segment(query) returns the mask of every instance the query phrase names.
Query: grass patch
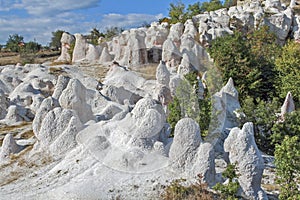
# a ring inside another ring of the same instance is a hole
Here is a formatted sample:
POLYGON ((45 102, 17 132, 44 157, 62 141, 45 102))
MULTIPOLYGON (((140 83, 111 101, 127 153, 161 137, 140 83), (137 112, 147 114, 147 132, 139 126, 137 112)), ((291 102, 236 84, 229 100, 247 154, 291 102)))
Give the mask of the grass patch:
POLYGON ((280 190, 280 186, 276 184, 261 184, 261 185, 264 190, 269 192, 278 191, 280 190))
POLYGON ((133 68, 131 70, 136 72, 141 75, 141 76, 147 80, 155 80, 156 78, 156 71, 158 64, 149 64, 144 66, 133 68))

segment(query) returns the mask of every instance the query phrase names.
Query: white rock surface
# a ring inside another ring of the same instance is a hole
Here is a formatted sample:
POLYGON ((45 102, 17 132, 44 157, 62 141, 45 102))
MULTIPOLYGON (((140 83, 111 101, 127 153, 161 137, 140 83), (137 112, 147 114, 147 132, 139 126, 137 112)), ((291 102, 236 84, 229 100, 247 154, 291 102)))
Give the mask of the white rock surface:
POLYGON ((14 139, 12 134, 7 134, 4 138, 2 146, 0 152, 0 162, 4 160, 7 160, 11 154, 14 154, 20 152, 23 148, 22 146, 18 145, 14 139))
POLYGON ((201 138, 199 125, 192 119, 190 118, 183 118, 176 124, 175 129, 174 135, 174 139, 169 152, 170 164, 176 171, 188 171, 192 169, 192 165, 195 161, 196 153, 197 155, 197 150, 202 140, 201 138))
POLYGON ((93 114, 91 108, 91 106, 86 103, 86 89, 79 80, 75 79, 71 79, 68 83, 68 84, 65 90, 64 90, 59 98, 59 102, 61 106, 62 107, 66 109, 73 109, 78 115, 78 116, 83 124, 90 120, 94 119, 93 114))
POLYGON ((251 123, 244 124, 242 129, 237 128, 233 128, 230 132, 227 138, 224 143, 224 148, 225 152, 229 152, 229 159, 231 164, 237 163, 238 174, 239 174, 238 180, 242 189, 244 194, 249 198, 258 199, 268 199, 265 193, 261 188, 261 183, 264 167, 264 161, 260 152, 255 142, 254 135, 253 124, 251 123))

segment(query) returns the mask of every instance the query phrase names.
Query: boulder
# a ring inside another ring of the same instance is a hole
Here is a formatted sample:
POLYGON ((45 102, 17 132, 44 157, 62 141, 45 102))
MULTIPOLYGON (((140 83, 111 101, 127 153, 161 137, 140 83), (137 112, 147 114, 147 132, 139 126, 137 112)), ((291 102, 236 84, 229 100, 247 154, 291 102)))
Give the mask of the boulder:
POLYGON ((182 33, 183 35, 184 25, 182 23, 178 22, 178 23, 171 25, 170 32, 169 31, 168 39, 170 39, 173 43, 174 41, 175 46, 178 48, 180 47, 181 39, 182 33))
POLYGON ((99 46, 96 46, 92 44, 88 44, 87 53, 86 51, 86 56, 85 58, 88 63, 94 63, 99 60, 102 50, 103 49, 99 46))
POLYGON ((3 120, 4 123, 9 124, 15 124, 26 121, 28 122, 32 120, 32 115, 29 111, 29 110, 23 107, 16 105, 12 105, 7 108, 7 113, 6 117, 3 120))
POLYGON ((194 119, 188 118, 184 118, 177 122, 177 123, 175 127, 174 136, 173 142, 170 148, 169 154, 170 164, 173 168, 174 170, 179 171, 188 171, 192 169, 192 165, 195 161, 195 157, 197 153, 197 150, 202 140, 201 138, 200 129, 198 123, 193 120, 194 119))
POLYGON ((3 140, 2 146, 0 152, 0 162, 4 160, 7 160, 11 154, 14 154, 20 152, 23 148, 23 147, 17 144, 12 134, 8 133, 9 134, 6 134, 3 140))
POLYGON ((171 101, 172 103, 172 97, 170 89, 169 90, 168 86, 159 84, 155 87, 154 95, 154 99, 158 100, 163 106, 167 106, 171 101))
POLYGON ((169 85, 170 77, 170 73, 167 68, 165 64, 165 62, 161 61, 160 62, 160 63, 157 68, 156 71, 156 79, 159 84, 167 86, 169 85))
POLYGON ((197 37, 198 33, 197 28, 195 27, 193 22, 192 19, 188 19, 185 23, 184 26, 184 30, 183 34, 189 35, 195 39, 197 37))
POLYGON ((91 107, 90 105, 86 103, 86 89, 82 83, 79 80, 75 79, 71 79, 68 84, 66 88, 62 93, 59 99, 59 102, 62 108, 69 109, 73 109, 77 114, 82 123, 85 123, 90 120, 94 119, 91 107))
POLYGON ((147 48, 146 49, 145 39, 146 35, 144 31, 136 29, 131 29, 130 32, 127 45, 125 50, 123 59, 120 62, 121 64, 126 65, 133 66, 135 67, 140 65, 145 64, 148 62, 147 48))
POLYGON ((261 182, 263 174, 264 166, 264 161, 260 152, 255 142, 253 126, 252 122, 247 122, 249 123, 244 124, 242 129, 236 128, 238 127, 232 129, 224 143, 224 150, 229 153, 229 159, 232 164, 236 163, 239 175, 238 180, 245 196, 250 199, 268 199, 265 193, 261 188, 261 182))

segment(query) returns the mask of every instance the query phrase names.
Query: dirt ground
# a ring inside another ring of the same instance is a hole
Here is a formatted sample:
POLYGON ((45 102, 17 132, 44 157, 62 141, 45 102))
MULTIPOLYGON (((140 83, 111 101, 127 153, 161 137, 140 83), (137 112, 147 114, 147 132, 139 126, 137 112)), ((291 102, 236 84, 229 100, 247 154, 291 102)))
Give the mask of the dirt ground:
POLYGON ((0 52, 0 66, 9 65, 14 65, 18 63, 24 64, 31 63, 35 63, 40 64, 49 61, 53 61, 59 57, 60 53, 59 51, 45 51, 43 52, 34 53, 28 54, 22 54, 11 52, 0 52))

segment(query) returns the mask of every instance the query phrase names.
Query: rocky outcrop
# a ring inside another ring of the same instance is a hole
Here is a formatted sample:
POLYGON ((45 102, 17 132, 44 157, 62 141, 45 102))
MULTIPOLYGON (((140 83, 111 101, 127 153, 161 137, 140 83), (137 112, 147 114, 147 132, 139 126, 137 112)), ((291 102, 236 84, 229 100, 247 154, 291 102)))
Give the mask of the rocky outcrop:
POLYGON ((156 79, 158 83, 163 85, 167 86, 169 85, 170 77, 170 73, 167 68, 165 64, 165 62, 161 61, 156 70, 156 79))
POLYGON ((247 198, 254 199, 268 199, 264 192, 261 188, 261 184, 262 176, 264 168, 264 161, 260 152, 255 142, 254 135, 253 124, 251 123, 244 124, 242 129, 237 128, 233 128, 230 132, 227 138, 224 143, 224 150, 229 153, 229 157, 230 163, 235 164, 236 162, 239 175, 238 180, 244 194, 247 198))
POLYGON ((41 126, 42 122, 49 111, 50 111, 56 107, 60 107, 59 106, 58 100, 54 98, 49 97, 45 99, 44 99, 36 113, 35 117, 32 124, 33 131, 38 140, 39 139, 40 139, 39 133, 40 133, 41 126))
POLYGON ((282 119, 284 119, 284 115, 288 113, 290 113, 294 111, 295 111, 295 106, 291 92, 287 92, 289 93, 287 94, 284 102, 281 108, 281 112, 280 115, 282 119))
POLYGON ((76 37, 75 44, 73 52, 72 62, 78 62, 83 61, 86 57, 87 47, 88 49, 88 44, 86 40, 83 36, 84 35, 79 34, 75 34, 75 39, 76 37))
POLYGON ((0 152, 0 162, 4 160, 7 160, 11 154, 14 154, 20 152, 23 148, 23 147, 17 144, 12 134, 8 134, 6 135, 5 135, 0 152))
POLYGON ((71 79, 68 83, 68 84, 65 90, 64 90, 59 98, 59 102, 62 108, 69 109, 73 109, 77 114, 82 123, 85 123, 90 120, 94 119, 93 114, 91 108, 91 106, 86 103, 86 89, 82 83, 79 80, 75 79, 71 79))
POLYGON ((215 185, 216 181, 215 156, 214 147, 212 144, 205 142, 206 143, 201 143, 197 151, 195 158, 195 162, 193 165, 192 170, 188 172, 190 175, 195 176, 199 174, 203 175, 203 181, 209 185, 210 186, 211 186, 215 185))
POLYGON ((0 120, 4 118, 5 118, 5 117, 7 113, 7 109, 9 105, 9 101, 8 99, 2 90, 0 88, 0 120))
POLYGON ((241 107, 238 98, 238 93, 234 86, 233 80, 234 79, 230 78, 227 83, 220 91, 213 95, 212 106, 212 113, 216 114, 211 118, 215 119, 210 125, 211 132, 208 136, 208 140, 215 144, 215 150, 218 152, 223 152, 223 143, 229 132, 231 128, 235 127, 239 125, 238 120, 239 115, 238 111, 241 107))
POLYGON ((125 89, 123 86, 119 87, 118 87, 111 85, 107 85, 109 86, 104 86, 104 87, 101 91, 102 94, 110 100, 118 103, 123 105, 125 104, 125 100, 129 100, 129 104, 133 105, 137 103, 142 97, 141 96, 130 91, 125 89))
POLYGON ((199 146, 202 141, 200 133, 200 130, 199 126, 193 119, 189 118, 184 118, 179 121, 178 122, 175 127, 174 136, 173 142, 170 148, 169 155, 170 160, 170 164, 175 170, 180 171, 188 171, 192 169, 193 162, 195 162, 195 158, 197 153, 197 150, 199 146))
POLYGON ((75 38, 74 36, 66 32, 65 31, 62 35, 60 42, 61 42, 61 54, 57 60, 57 62, 70 62, 71 60, 72 59, 70 54, 69 51, 73 42, 74 42, 75 38))

